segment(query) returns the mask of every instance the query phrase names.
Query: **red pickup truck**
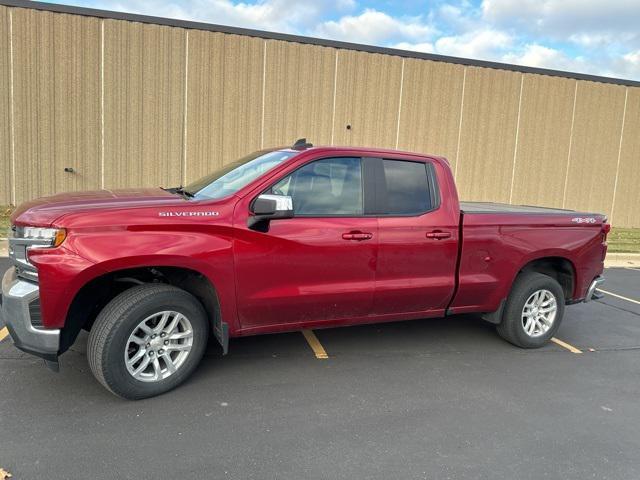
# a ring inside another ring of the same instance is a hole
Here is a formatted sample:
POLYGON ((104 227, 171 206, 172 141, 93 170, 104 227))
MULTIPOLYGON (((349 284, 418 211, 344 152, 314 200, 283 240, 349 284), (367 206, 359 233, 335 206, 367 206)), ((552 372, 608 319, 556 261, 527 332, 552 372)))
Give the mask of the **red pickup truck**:
POLYGON ((2 316, 17 347, 45 359, 56 370, 58 357, 73 344, 82 328, 89 331, 87 355, 91 369, 99 381, 114 394, 131 399, 154 396, 177 386, 193 372, 203 355, 210 334, 227 351, 229 338, 266 333, 474 313, 495 324, 498 334, 516 346, 535 349, 549 340, 559 328, 566 305, 592 300, 601 281, 609 226, 604 215, 537 207, 459 202, 449 163, 441 157, 366 148, 314 147, 300 140, 293 147, 256 152, 185 187, 67 193, 31 201, 20 206, 13 215, 9 243, 11 266, 2 280, 2 316))

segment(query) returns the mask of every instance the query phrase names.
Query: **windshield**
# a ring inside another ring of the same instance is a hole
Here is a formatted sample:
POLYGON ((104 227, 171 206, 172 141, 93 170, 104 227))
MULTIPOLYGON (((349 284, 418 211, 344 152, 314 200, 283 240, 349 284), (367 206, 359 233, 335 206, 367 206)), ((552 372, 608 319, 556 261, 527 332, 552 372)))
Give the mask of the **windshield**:
POLYGON ((183 190, 196 199, 218 199, 235 193, 244 187, 264 173, 299 153, 295 151, 272 151, 268 152, 260 151, 251 154, 235 162, 224 166, 210 174, 188 185, 183 190))

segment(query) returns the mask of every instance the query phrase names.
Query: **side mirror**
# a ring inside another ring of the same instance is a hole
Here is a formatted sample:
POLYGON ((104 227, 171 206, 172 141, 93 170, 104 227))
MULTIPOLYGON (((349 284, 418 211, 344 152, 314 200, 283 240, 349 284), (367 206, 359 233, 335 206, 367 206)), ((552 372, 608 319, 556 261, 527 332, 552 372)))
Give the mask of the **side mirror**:
POLYGON ((264 231, 268 231, 268 225, 270 220, 291 218, 293 217, 293 201, 290 196, 269 194, 262 194, 255 199, 251 208, 252 215, 247 220, 248 227, 255 230, 264 231))

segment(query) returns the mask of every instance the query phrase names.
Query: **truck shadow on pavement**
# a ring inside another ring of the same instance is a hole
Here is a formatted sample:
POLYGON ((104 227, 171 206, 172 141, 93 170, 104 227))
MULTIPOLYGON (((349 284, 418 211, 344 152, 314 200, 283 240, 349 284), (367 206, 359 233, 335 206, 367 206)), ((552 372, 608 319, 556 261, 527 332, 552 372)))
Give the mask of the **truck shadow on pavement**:
MULTIPOLYGON (((461 360, 465 358, 485 358, 495 355, 510 358, 548 353, 572 354, 554 344, 549 344, 539 350, 524 350, 511 345, 498 336, 494 326, 484 321, 478 315, 461 315, 449 317, 314 330, 315 334, 330 358, 323 360, 317 359, 301 332, 281 333, 231 339, 229 354, 222 357, 220 348, 214 341, 210 341, 205 357, 193 376, 178 390, 170 395, 188 395, 189 390, 213 390, 222 382, 239 389, 250 384, 254 376, 285 378, 314 375, 320 369, 332 369, 334 375, 345 375, 337 369, 345 369, 355 373, 380 366, 388 367, 399 359, 406 362, 413 357, 418 364, 425 359, 452 355, 461 360)), ((69 351, 61 357, 61 372, 54 375, 43 366, 41 361, 20 352, 6 339, 0 346, 0 368, 6 370, 7 366, 26 383, 25 388, 40 390, 43 396, 57 390, 62 398, 74 391, 83 396, 111 398, 91 376, 86 357, 87 333, 83 331, 69 351)), ((625 349, 640 346, 640 324, 635 313, 622 311, 600 301, 589 304, 568 307, 564 321, 556 336, 583 349, 625 349)))

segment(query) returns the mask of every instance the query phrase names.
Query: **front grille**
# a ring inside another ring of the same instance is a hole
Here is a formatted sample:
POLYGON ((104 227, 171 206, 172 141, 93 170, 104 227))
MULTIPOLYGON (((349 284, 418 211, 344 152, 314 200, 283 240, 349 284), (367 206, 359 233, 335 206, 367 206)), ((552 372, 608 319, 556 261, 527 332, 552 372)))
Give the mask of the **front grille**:
POLYGON ((11 233, 13 235, 8 238, 9 248, 9 259, 16 268, 17 274, 20 277, 34 282, 38 282, 38 275, 37 270, 34 265, 30 263, 27 253, 29 247, 35 247, 44 245, 46 243, 41 240, 29 239, 22 238, 21 229, 13 227, 11 233))
POLYGON ((37 298, 30 303, 29 304, 29 311, 31 323, 33 327, 40 328, 43 326, 42 321, 41 309, 40 304, 40 300, 41 299, 37 298))

